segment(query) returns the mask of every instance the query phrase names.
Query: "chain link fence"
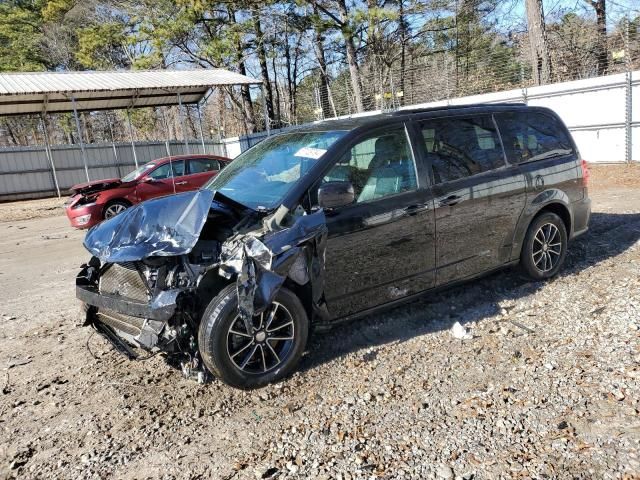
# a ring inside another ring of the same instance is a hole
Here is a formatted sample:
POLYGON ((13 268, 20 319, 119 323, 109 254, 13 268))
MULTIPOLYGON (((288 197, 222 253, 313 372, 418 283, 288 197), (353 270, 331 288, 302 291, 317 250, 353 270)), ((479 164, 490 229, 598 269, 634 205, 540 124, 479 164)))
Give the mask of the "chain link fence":
MULTIPOLYGON (((588 24, 579 16, 570 16, 559 24, 553 24, 546 34, 548 69, 542 69, 542 60, 534 54, 527 33, 511 34, 503 39, 499 37, 470 39, 466 48, 431 51, 392 52, 369 56, 359 68, 360 100, 364 111, 396 109, 408 105, 440 101, 475 95, 624 73, 640 69, 640 22, 627 17, 620 21, 611 35, 607 36, 605 50, 598 46, 598 32, 595 24, 588 24)), ((358 96, 354 91, 354 81, 346 70, 323 86, 319 79, 315 80, 312 102, 316 120, 359 113, 358 96)))

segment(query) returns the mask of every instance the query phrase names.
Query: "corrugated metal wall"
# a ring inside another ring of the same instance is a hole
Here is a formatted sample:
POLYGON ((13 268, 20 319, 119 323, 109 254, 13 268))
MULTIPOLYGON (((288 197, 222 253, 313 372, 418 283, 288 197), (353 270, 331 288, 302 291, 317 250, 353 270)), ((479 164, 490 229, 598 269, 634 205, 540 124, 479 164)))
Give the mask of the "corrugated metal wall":
MULTIPOLYGON (((549 107, 558 113, 570 129, 583 157, 590 162, 611 162, 640 161, 640 115, 640 71, 508 91, 497 92, 425 104, 409 106, 404 108, 426 108, 447 105, 475 103, 518 102, 549 107)), ((0 148, 0 201, 56 195, 51 169, 43 147, 0 148)), ((91 145, 86 146, 90 179, 121 177, 134 168, 132 149, 128 142, 116 146, 117 162, 111 144, 91 145)), ((61 189, 65 190, 74 184, 86 181, 80 148, 76 145, 51 147, 61 189)), ((206 152, 233 158, 266 137, 266 131, 247 136, 224 139, 224 145, 206 141, 206 152)), ((135 145, 139 164, 167 155, 165 142, 140 142, 135 145)), ((184 143, 175 141, 170 143, 170 152, 175 155, 186 153, 184 143)), ((199 140, 190 140, 191 153, 203 153, 199 140)), ((271 130, 277 133, 284 130, 271 130)))
MULTIPOLYGON (((45 197, 57 194, 51 168, 44 146, 37 147, 20 147, 0 149, 0 201, 45 197)), ((115 153, 112 144, 97 144, 85 146, 90 179, 122 177, 134 169, 135 165, 131 144, 123 143, 115 145, 115 153)), ((58 145, 51 148, 58 181, 62 191, 66 191, 74 184, 85 182, 86 178, 81 151, 78 145, 58 145)), ((136 153, 139 166, 153 159, 167 157, 167 144, 163 142, 136 142, 136 153)), ((225 156, 224 145, 212 142, 205 142, 206 153, 225 156)), ((184 142, 169 142, 169 150, 172 155, 186 154, 184 142)), ((202 144, 196 139, 190 142, 190 154, 202 154, 202 144)))

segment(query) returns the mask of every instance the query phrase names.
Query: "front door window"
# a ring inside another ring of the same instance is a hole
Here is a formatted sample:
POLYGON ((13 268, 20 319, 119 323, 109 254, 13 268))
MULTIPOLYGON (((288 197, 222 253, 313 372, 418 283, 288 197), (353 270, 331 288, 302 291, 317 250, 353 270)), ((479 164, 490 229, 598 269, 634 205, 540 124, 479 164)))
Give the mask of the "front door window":
POLYGON ((173 172, 175 177, 182 176, 184 175, 184 160, 179 160, 164 164, 152 171, 149 176, 155 180, 161 180, 171 178, 171 169, 173 166, 173 172))
POLYGON ((358 142, 342 156, 328 174, 324 177, 324 182, 333 181, 350 181, 354 188, 356 203, 362 203, 376 200, 389 196, 417 189, 416 170, 414 161, 404 128, 399 128, 377 134, 358 142))

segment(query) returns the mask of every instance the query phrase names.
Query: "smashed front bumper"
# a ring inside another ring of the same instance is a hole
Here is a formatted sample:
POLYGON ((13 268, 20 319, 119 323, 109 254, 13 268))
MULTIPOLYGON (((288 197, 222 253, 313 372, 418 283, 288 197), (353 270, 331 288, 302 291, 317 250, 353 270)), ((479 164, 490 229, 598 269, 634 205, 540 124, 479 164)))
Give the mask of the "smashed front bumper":
POLYGON ((172 290, 164 291, 152 298, 150 302, 142 303, 137 300, 115 295, 100 293, 96 287, 83 285, 76 285, 76 295, 82 302, 100 309, 105 309, 127 315, 133 317, 148 319, 164 322, 168 321, 174 314, 176 309, 176 299, 181 290, 172 290))
POLYGON ((94 263, 83 266, 76 279, 76 296, 85 306, 84 310, 86 315, 85 324, 93 326, 100 333, 104 336, 121 352, 134 359, 136 355, 130 347, 140 347, 150 351, 167 344, 171 339, 167 337, 169 326, 169 321, 176 314, 178 297, 182 290, 178 289, 160 291, 145 302, 140 298, 132 298, 122 295, 100 292, 98 285, 99 267, 94 263))

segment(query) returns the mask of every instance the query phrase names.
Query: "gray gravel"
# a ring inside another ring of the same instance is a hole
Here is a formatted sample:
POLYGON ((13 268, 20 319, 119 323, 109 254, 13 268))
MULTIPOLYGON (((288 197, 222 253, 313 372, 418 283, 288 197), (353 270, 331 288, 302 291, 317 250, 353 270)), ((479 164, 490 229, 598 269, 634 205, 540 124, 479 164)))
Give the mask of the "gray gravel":
POLYGON ((203 386, 184 379, 158 356, 144 362, 131 363, 114 354, 107 343, 78 326, 72 284, 77 265, 85 258, 78 233, 69 231, 61 218, 30 220, 17 226, 0 223, 0 478, 292 478, 343 479, 640 478, 640 428, 640 190, 596 191, 591 233, 571 246, 567 266, 559 277, 547 283, 530 283, 510 270, 314 336, 299 371, 290 379, 255 392, 243 392, 215 383, 203 386), (456 321, 469 333, 460 340, 451 331, 456 321))

